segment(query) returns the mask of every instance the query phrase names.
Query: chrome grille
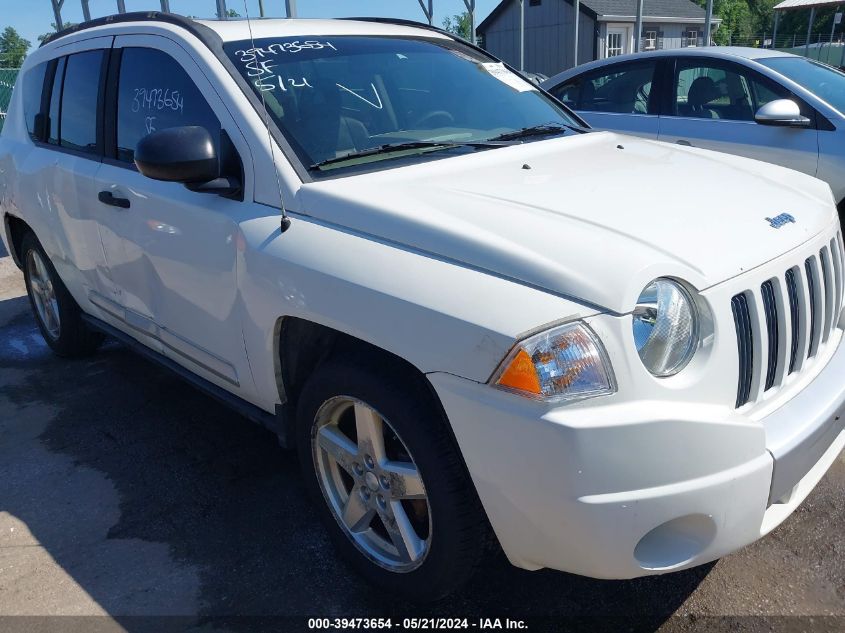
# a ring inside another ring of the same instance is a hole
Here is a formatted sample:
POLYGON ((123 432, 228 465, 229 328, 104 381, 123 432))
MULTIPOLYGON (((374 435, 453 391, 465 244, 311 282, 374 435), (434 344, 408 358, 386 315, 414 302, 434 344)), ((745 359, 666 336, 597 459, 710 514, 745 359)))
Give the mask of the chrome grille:
POLYGON ((802 265, 796 265, 784 271, 783 275, 764 280, 757 291, 747 290, 733 296, 731 306, 735 324, 739 367, 736 407, 741 407, 754 401, 763 393, 781 386, 788 375, 801 371, 806 361, 814 357, 829 339, 836 325, 843 306, 843 293, 845 289, 845 252, 841 234, 837 234, 834 238, 804 260, 802 265))

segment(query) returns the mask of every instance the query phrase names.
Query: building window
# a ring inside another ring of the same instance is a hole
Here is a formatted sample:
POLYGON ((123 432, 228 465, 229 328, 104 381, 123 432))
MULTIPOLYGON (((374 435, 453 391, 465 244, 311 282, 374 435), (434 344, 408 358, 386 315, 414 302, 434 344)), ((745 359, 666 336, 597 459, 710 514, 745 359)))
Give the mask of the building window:
POLYGON ((647 30, 644 35, 643 42, 644 46, 644 50, 648 51, 657 49, 657 36, 658 32, 654 30, 647 30))
POLYGON ((694 47, 698 46, 698 30, 690 30, 686 32, 686 37, 683 43, 683 47, 694 47))
POLYGON ((606 57, 609 58, 623 54, 623 33, 619 32, 609 32, 607 36, 606 57))

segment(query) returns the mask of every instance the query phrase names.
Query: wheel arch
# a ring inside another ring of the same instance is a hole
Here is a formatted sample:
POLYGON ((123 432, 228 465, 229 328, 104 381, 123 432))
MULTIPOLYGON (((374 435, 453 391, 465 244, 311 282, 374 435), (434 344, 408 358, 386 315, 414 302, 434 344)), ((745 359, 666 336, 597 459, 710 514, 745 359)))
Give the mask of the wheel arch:
MULTIPOLYGON (((276 364, 276 379, 287 423, 284 428, 286 445, 293 446, 293 434, 296 422, 296 411, 299 395, 308 378, 324 363, 339 356, 354 358, 365 363, 379 363, 413 382, 425 393, 444 421, 456 449, 460 452, 458 443, 444 407, 435 389, 423 371, 405 359, 383 348, 343 332, 316 322, 293 316, 285 316, 277 320, 274 356, 276 364)), ((461 455, 463 468, 468 471, 461 455)))
POLYGON ((24 235, 32 229, 25 221, 18 217, 8 213, 4 214, 4 220, 3 224, 11 257, 16 266, 21 270, 23 266, 22 259, 21 247, 24 235))
POLYGON ((286 316, 279 319, 276 324, 275 348, 276 375, 280 398, 288 406, 295 407, 301 390, 306 381, 320 365, 330 359, 340 355, 359 358, 366 362, 380 362, 426 385, 439 405, 439 398, 423 372, 407 360, 385 349, 336 329, 297 316, 286 316))

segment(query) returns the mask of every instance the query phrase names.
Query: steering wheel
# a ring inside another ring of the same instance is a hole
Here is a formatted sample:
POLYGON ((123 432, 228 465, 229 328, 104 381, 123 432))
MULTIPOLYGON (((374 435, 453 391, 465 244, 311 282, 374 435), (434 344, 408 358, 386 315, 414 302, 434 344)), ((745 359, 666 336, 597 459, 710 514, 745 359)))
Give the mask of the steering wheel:
POLYGON ((413 123, 412 128, 430 128, 447 126, 453 124, 454 124, 454 118, 452 114, 446 111, 441 110, 429 111, 413 123), (434 121, 440 124, 438 125, 434 125, 434 121))

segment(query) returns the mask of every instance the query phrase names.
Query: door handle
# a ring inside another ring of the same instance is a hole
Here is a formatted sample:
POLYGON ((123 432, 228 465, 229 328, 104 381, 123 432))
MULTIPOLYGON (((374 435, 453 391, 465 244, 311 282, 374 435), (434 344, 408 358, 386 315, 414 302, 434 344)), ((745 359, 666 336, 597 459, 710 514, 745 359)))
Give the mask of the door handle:
POLYGON ((124 209, 130 208, 131 204, 129 199, 114 196, 111 191, 101 191, 98 195, 98 200, 102 203, 112 206, 124 209))
POLYGON ((684 146, 692 147, 692 144, 688 141, 681 139, 682 140, 677 140, 676 143, 677 144, 684 146))

